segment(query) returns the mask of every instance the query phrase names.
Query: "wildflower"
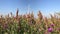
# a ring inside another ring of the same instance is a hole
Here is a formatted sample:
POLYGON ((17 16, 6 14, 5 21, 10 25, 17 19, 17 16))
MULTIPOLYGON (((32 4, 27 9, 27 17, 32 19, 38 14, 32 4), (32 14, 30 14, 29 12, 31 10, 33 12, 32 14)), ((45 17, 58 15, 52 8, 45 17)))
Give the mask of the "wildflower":
POLYGON ((51 26, 54 26, 54 24, 51 24, 51 26))
POLYGON ((51 32, 54 30, 50 27, 48 27, 48 31, 51 32))

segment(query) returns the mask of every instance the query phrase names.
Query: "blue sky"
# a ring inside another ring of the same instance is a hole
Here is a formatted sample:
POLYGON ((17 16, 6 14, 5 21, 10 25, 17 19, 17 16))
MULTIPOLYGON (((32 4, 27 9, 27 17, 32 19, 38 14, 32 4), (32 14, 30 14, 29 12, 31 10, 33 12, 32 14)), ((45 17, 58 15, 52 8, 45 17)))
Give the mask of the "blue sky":
POLYGON ((49 13, 54 14, 54 12, 59 12, 60 10, 60 0, 0 0, 0 14, 5 14, 3 15, 10 13, 11 11, 14 15, 16 12, 17 7, 19 10, 19 14, 26 14, 24 13, 28 12, 28 6, 30 11, 30 12, 34 11, 34 13, 36 16, 39 10, 44 14, 42 15, 46 15, 44 16, 51 14, 49 13))

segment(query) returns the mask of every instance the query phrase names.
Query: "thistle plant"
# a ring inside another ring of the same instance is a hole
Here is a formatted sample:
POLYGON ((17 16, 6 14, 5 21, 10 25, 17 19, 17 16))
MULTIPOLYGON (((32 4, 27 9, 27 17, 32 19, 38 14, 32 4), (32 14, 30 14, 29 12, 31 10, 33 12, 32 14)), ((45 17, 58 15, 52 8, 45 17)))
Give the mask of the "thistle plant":
POLYGON ((50 14, 51 18, 48 18, 42 15, 41 11, 39 11, 38 16, 37 18, 34 17, 34 13, 33 12, 28 14, 21 15, 19 16, 18 14, 19 10, 17 8, 16 16, 13 16, 11 11, 10 15, 11 13, 11 18, 9 14, 7 16, 5 15, 7 17, 0 16, 0 34, 60 34, 60 18, 57 17, 60 17, 60 16, 54 15, 56 16, 51 15, 50 14))

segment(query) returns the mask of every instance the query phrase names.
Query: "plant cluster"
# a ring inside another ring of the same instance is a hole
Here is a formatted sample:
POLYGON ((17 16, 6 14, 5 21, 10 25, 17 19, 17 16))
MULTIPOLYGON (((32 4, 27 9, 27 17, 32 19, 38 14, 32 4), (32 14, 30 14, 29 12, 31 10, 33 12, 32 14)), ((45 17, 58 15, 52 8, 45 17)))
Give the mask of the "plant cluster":
POLYGON ((35 18, 33 12, 28 14, 22 15, 18 15, 18 11, 19 12, 17 9, 16 16, 13 16, 12 11, 11 13, 11 18, 8 13, 8 16, 4 17, 1 15, 0 20, 0 34, 60 34, 60 20, 59 16, 57 17, 56 15, 52 16, 54 15, 49 15, 52 17, 50 18, 44 17, 40 11, 38 13, 38 18, 35 18))

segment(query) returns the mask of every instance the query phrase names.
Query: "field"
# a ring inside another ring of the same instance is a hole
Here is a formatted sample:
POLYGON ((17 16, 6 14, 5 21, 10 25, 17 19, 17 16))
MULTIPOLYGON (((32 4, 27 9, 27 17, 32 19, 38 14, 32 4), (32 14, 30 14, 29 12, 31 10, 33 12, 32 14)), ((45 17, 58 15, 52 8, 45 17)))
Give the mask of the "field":
POLYGON ((60 21, 59 14, 55 15, 50 15, 50 18, 48 18, 42 15, 43 14, 39 11, 37 15, 39 17, 35 18, 33 12, 28 14, 22 15, 18 15, 18 11, 19 12, 17 9, 16 16, 13 16, 12 11, 9 16, 9 13, 8 15, 4 17, 1 15, 0 18, 0 34, 60 34, 60 21), (11 15, 11 16, 10 17, 10 15, 11 15), (57 15, 58 15, 58 16, 57 17, 57 15))

